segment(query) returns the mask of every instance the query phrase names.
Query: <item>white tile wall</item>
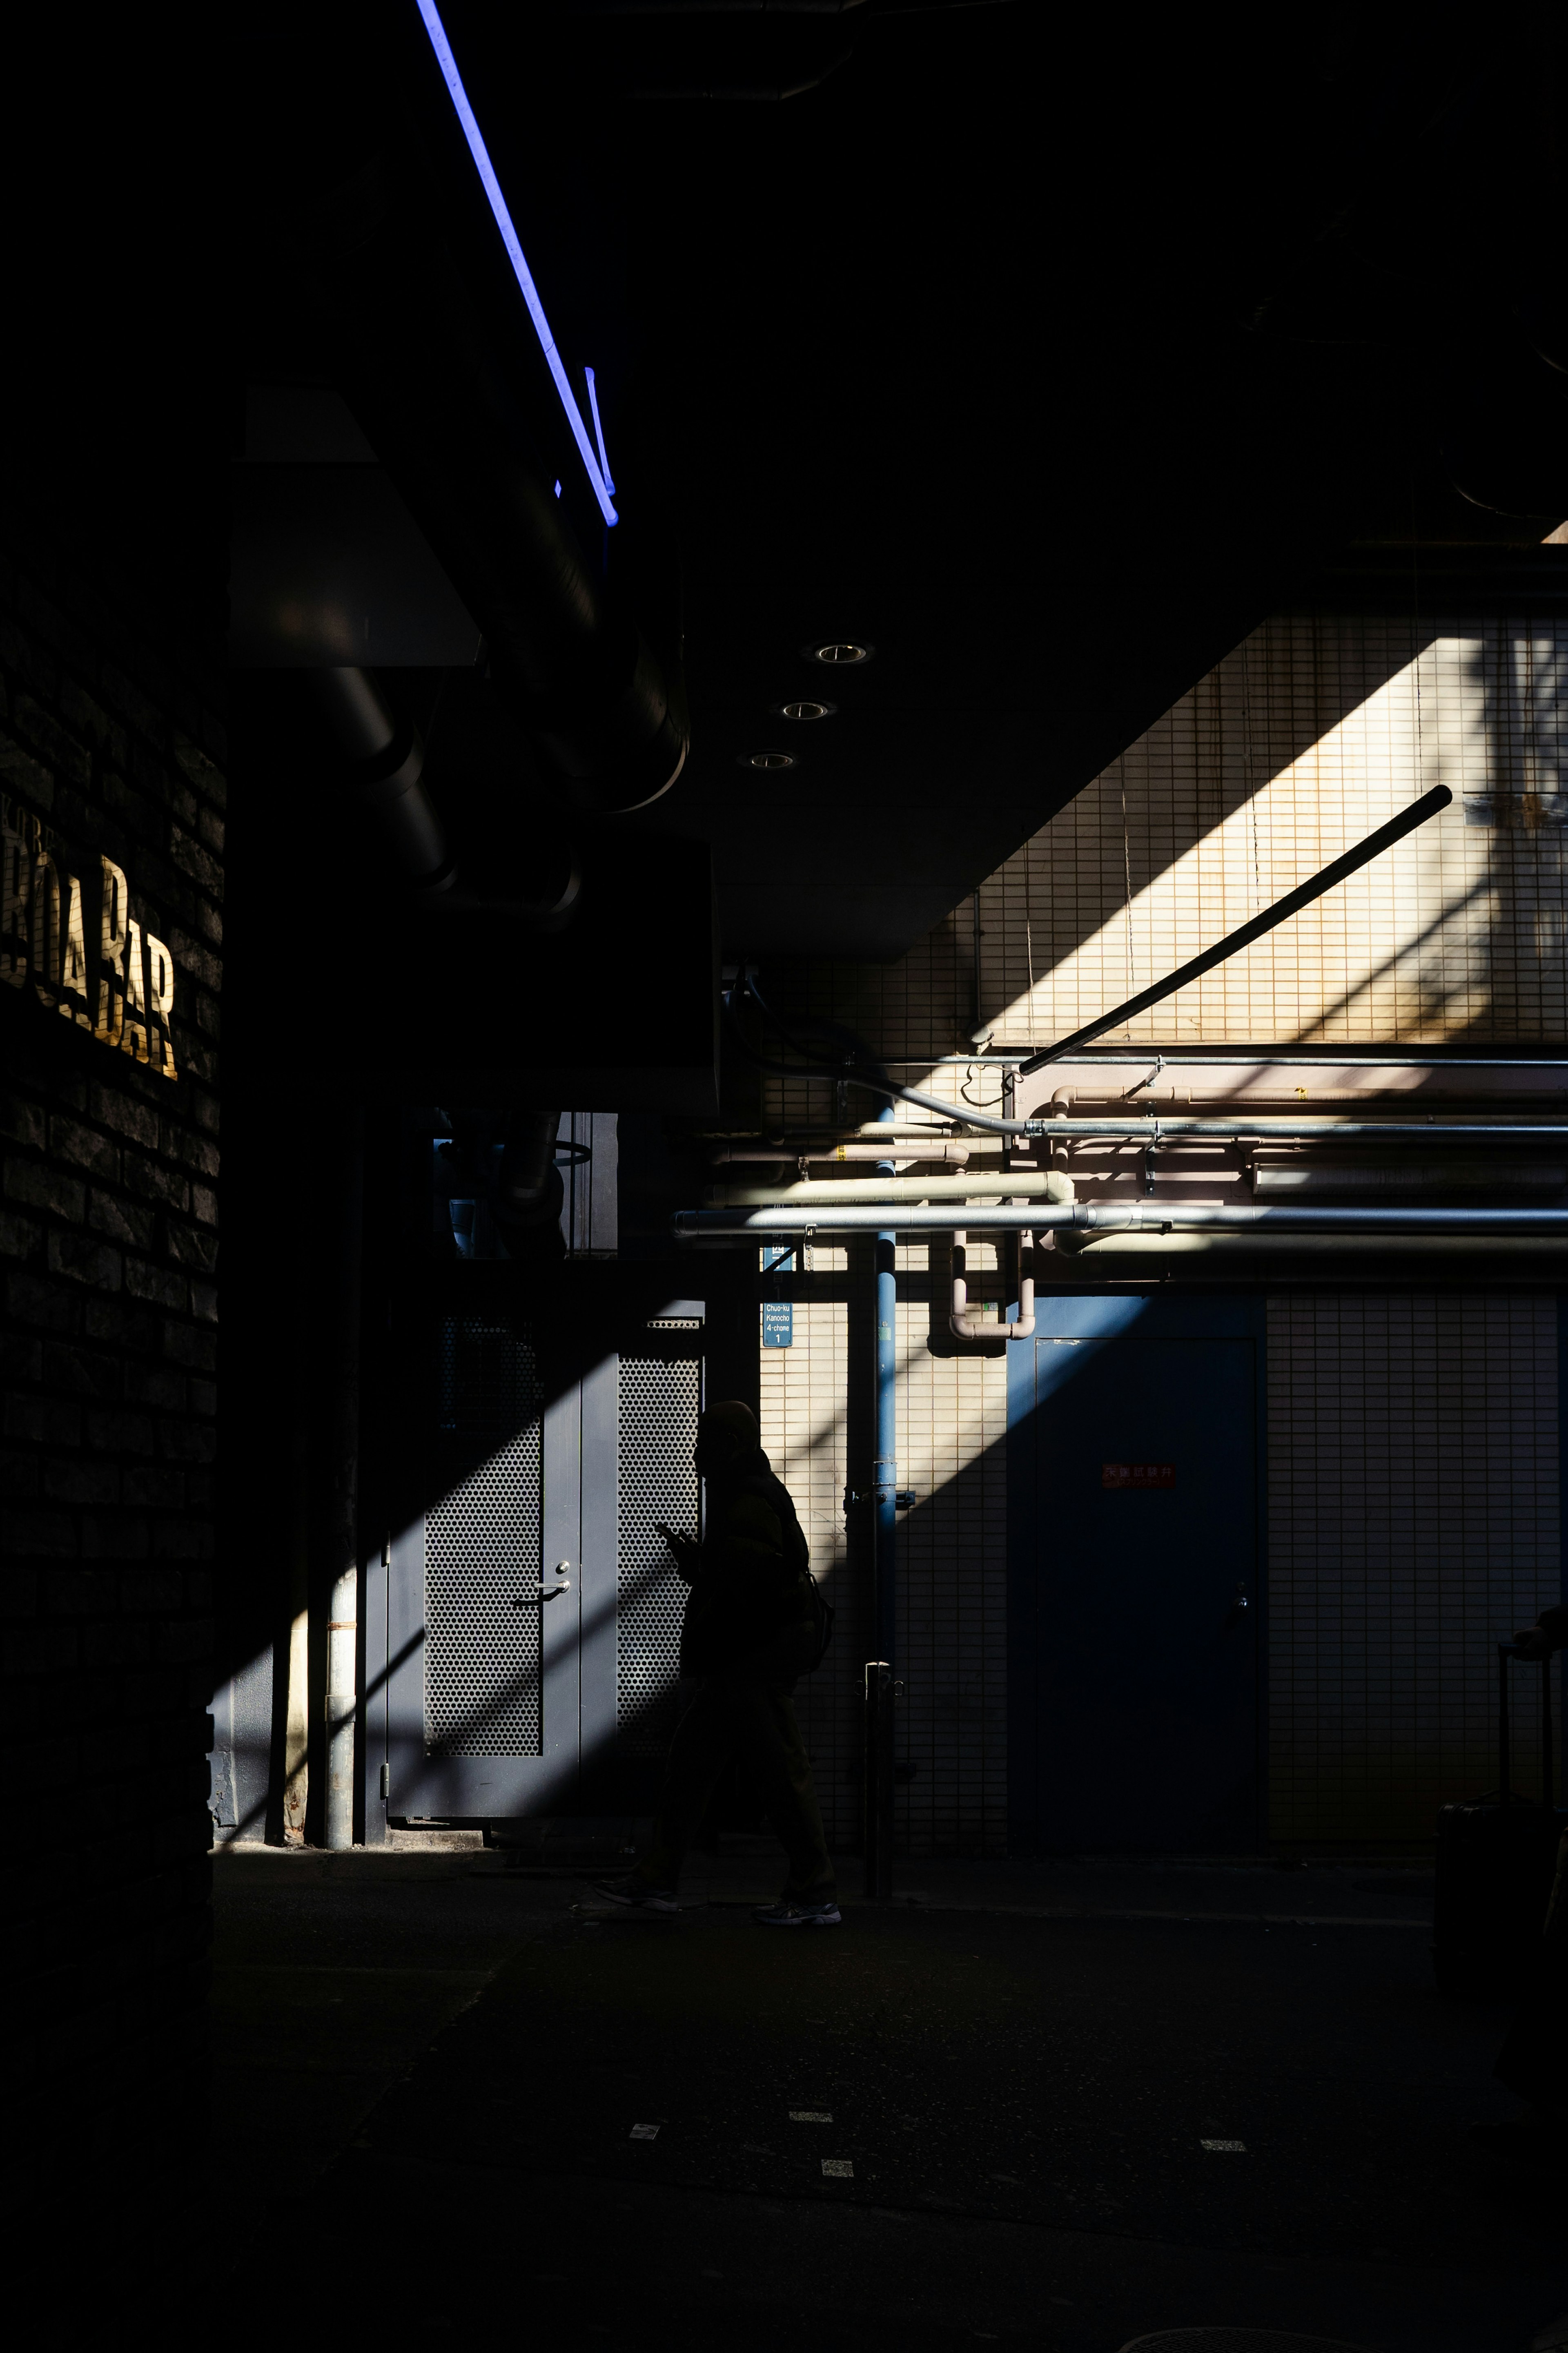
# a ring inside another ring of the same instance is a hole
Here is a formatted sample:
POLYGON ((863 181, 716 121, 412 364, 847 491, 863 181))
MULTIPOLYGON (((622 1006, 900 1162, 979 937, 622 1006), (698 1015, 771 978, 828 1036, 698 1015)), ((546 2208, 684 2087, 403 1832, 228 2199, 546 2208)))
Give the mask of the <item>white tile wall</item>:
MULTIPOLYGON (((1451 809, 1322 902, 1106 1043, 1561 1043, 1568 1029, 1568 626, 1521 617, 1483 623, 1282 617, 1267 622, 981 887, 980 1009, 1003 1045, 1039 1044, 1071 1030, 1236 927, 1438 781, 1456 794, 1451 809)), ((1555 1341, 1551 1302, 1347 1299, 1277 1304, 1270 1362, 1277 1646, 1273 1672, 1277 1834, 1302 1838, 1424 1836, 1438 1797, 1489 1781, 1490 1639, 1557 1589, 1555 1341)), ((1005 1624, 1002 1365, 995 1359, 931 1356, 925 1305, 901 1307, 901 1474, 923 1500, 905 1526, 900 1669, 910 1688, 900 1750, 919 1769, 899 1802, 910 1851, 988 1850, 1001 1839, 1005 1624)), ((818 965, 767 976, 781 1013, 812 1013, 850 1027, 937 1094, 997 1108, 995 1073, 934 1061, 965 1048, 974 1025, 973 901, 889 965, 818 965)), ((795 1349, 762 1354, 766 1440, 793 1485, 809 1488, 814 1552, 844 1567, 846 1308, 797 1306, 795 1349)), ((837 1836, 858 1828, 858 1630, 846 1609, 835 1657, 806 1697, 808 1721, 837 1836)), ((842 1117, 831 1084, 773 1080, 763 1099, 770 1122, 834 1125, 842 1117)), ((876 1098, 852 1091, 847 1117, 874 1118, 876 1098)), ((817 1248, 815 1264, 844 1266, 844 1252, 817 1248)), ((906 1273, 925 1268, 924 1252, 900 1252, 906 1273)))
MULTIPOLYGON (((1266 623, 981 886, 981 1008, 1001 1045, 1036 1045, 1072 1031, 1234 929, 1438 782, 1456 794, 1452 808, 1264 940, 1105 1039, 1131 1043, 1560 1039, 1568 1025, 1568 624, 1520 617, 1482 622, 1279 617, 1266 623)), ((806 1008, 859 1029, 889 1055, 961 1052, 973 1030, 973 900, 888 966, 819 965, 775 985, 781 1007, 806 1008)), ((829 1115, 831 1089, 799 1090, 794 1111, 829 1115)), ((857 1117, 875 1116, 872 1098, 856 1094, 857 1117)), ((939 1074, 945 1093, 963 1074, 939 1074)))
MULTIPOLYGON (((928 1346, 930 1311, 924 1302, 900 1302, 899 1312, 899 1478, 919 1499, 900 1519, 898 1656, 904 1694, 898 1727, 897 1756, 916 1771, 898 1790, 900 1845, 915 1853, 1003 1852, 1005 1844, 1005 1364, 999 1358, 933 1357, 928 1346)), ((831 1840, 847 1846, 859 1838, 861 1804, 858 1667, 868 1653, 842 1501, 850 1475, 844 1419, 848 1381, 870 1375, 848 1357, 848 1308, 836 1302, 797 1301, 790 1348, 761 1351, 763 1445, 793 1494, 811 1546, 813 1564, 838 1613, 833 1649, 796 1697, 831 1840)))
POLYGON ((796 1300, 791 1347, 761 1349, 760 1418, 763 1443, 774 1471, 789 1489, 810 1547, 812 1568, 837 1612, 834 1640, 822 1667, 800 1684, 795 1704, 815 1775, 830 1848, 849 1849, 858 1844, 861 1817, 859 1667, 865 1657, 859 1594, 849 1572, 847 1528, 842 1499, 849 1476, 844 1411, 849 1377, 847 1309, 841 1302, 796 1300))
POLYGON ((923 1302, 900 1304, 899 1314, 899 1475, 918 1499, 912 1511, 900 1515, 898 1662, 905 1687, 899 1717, 898 1755, 915 1768, 913 1779, 898 1789, 897 1839, 910 1854, 1003 1852, 1006 1844, 1006 1364, 1001 1356, 935 1356, 927 1345, 931 1311, 923 1302))
MULTIPOLYGON (((1268 1462, 1271 1833, 1279 1839, 1424 1839, 1443 1800, 1479 1793, 1495 1784, 1496 1648, 1559 1593, 1557 1303, 1542 1296, 1285 1296, 1268 1302, 1268 1462)), ((1539 1669, 1515 1670, 1519 1786, 1539 1791, 1539 1669)))

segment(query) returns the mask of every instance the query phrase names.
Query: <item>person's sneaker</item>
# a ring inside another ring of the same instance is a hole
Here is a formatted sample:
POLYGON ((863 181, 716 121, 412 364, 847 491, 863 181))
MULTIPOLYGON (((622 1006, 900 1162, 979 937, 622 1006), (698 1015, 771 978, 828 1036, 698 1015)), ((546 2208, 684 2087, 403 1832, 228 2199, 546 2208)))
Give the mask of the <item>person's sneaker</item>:
POLYGON ((784 1927, 827 1926, 841 1925, 841 1914, 836 1900, 831 1899, 815 1904, 797 1904, 782 1897, 777 1903, 754 1909, 753 1918, 759 1925, 784 1927))
POLYGON ((632 1873, 618 1878, 593 1883, 594 1892, 616 1904, 667 1914, 675 1914, 680 1909, 675 1891, 649 1888, 632 1873))

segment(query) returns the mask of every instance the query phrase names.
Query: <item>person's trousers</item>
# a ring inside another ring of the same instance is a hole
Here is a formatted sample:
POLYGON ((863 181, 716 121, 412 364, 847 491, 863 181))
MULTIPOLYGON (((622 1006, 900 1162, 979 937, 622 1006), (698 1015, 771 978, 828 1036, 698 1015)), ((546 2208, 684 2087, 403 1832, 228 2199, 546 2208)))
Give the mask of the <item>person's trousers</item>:
POLYGON ((758 1660, 706 1677, 681 1717, 672 1740, 652 1848, 634 1874, 649 1887, 675 1889, 689 1842, 706 1813, 721 1775, 731 1759, 738 1760, 761 1798, 790 1862, 784 1897, 799 1904, 831 1899, 836 1887, 812 1777, 791 1698, 794 1679, 783 1681, 758 1660))

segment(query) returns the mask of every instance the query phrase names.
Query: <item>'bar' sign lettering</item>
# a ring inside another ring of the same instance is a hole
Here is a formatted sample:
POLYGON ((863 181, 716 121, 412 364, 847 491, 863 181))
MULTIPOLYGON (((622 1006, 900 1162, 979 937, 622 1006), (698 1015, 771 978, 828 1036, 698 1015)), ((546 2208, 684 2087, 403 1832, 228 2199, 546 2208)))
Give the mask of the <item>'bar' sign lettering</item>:
POLYGON ((171 1034, 175 974, 171 951, 133 913, 126 873, 105 854, 89 862, 72 856, 36 817, 6 799, 0 810, 0 981, 34 995, 41 1006, 172 1081, 178 1076, 171 1034))

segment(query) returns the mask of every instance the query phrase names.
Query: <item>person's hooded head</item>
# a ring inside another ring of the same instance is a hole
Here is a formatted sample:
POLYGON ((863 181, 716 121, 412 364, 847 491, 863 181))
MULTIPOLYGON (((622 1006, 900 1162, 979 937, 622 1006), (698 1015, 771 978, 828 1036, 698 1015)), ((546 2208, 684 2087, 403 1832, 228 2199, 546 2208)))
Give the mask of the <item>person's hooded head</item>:
POLYGON ((751 1409, 742 1401, 732 1400, 716 1404, 700 1414, 694 1462, 700 1478, 721 1480, 728 1472, 750 1463, 761 1448, 760 1426, 751 1409))

